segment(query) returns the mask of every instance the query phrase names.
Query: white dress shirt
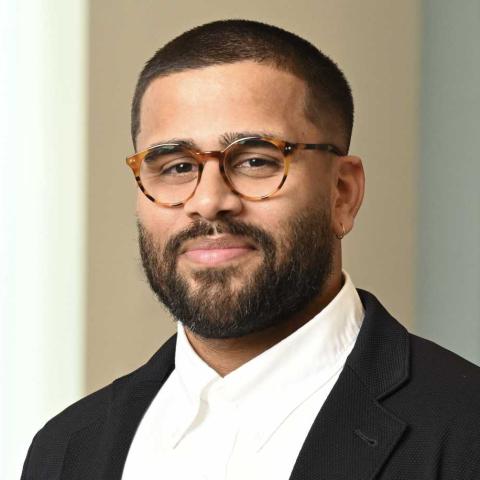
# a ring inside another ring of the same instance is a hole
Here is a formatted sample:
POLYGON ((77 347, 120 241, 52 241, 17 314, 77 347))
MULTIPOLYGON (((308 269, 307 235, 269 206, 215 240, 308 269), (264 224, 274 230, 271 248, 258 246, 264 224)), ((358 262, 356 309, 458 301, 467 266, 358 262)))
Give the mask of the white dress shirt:
POLYGON ((334 385, 355 342, 364 316, 362 303, 348 274, 344 272, 345 282, 340 292, 320 313, 288 337, 224 377, 220 376, 201 359, 192 348, 185 334, 183 326, 179 322, 175 359, 175 368, 148 408, 137 430, 127 457, 122 480, 148 480, 152 479, 187 480, 243 480, 288 479, 306 437, 319 411, 334 385))

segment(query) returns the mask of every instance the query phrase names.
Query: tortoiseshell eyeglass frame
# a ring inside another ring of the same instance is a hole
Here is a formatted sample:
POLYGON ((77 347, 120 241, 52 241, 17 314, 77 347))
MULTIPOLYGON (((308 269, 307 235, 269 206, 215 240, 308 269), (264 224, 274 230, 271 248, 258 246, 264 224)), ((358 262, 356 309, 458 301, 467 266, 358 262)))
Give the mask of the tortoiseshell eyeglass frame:
POLYGON ((201 178, 204 165, 208 159, 215 158, 219 160, 219 166, 222 177, 231 190, 233 192, 243 198, 254 201, 260 201, 270 197, 279 191, 285 182, 289 171, 291 158, 294 152, 298 150, 318 150, 340 156, 345 155, 336 146, 326 143, 315 144, 307 143, 292 143, 277 138, 264 136, 252 136, 240 138, 231 143, 222 150, 218 151, 197 151, 185 145, 172 143, 154 145, 147 149, 132 155, 126 158, 126 163, 132 170, 139 188, 149 200, 157 204, 168 207, 175 207, 183 205, 194 195, 201 178), (254 196, 246 195, 236 190, 230 181, 225 171, 224 164, 226 154, 237 144, 248 140, 257 140, 268 142, 275 146, 283 153, 284 159, 284 172, 283 177, 276 189, 266 195, 260 196, 254 196), (153 197, 145 188, 141 181, 140 174, 141 163, 148 154, 155 149, 163 145, 168 146, 178 146, 183 148, 191 154, 193 159, 197 161, 199 168, 196 184, 192 192, 187 198, 180 202, 171 203, 161 202, 153 197))

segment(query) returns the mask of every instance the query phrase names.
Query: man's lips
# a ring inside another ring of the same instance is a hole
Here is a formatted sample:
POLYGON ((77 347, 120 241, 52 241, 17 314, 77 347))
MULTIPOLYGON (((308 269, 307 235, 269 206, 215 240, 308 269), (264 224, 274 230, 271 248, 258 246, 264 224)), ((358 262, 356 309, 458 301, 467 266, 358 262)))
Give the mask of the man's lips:
POLYGON ((213 266, 245 255, 256 249, 252 244, 244 239, 226 236, 226 237, 205 238, 186 242, 181 252, 187 259, 195 263, 213 266))

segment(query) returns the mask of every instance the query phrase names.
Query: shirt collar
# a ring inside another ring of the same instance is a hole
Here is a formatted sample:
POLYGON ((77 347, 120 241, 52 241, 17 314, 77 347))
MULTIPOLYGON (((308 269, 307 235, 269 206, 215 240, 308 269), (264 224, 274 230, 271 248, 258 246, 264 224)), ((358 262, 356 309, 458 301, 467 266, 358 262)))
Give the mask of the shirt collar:
POLYGON ((185 433, 199 408, 201 398, 212 408, 219 404, 228 404, 242 408, 251 405, 254 412, 261 413, 262 434, 258 439, 258 446, 262 445, 287 415, 342 368, 347 355, 353 347, 364 316, 363 306, 356 290, 348 274, 344 271, 344 285, 336 296, 326 307, 307 323, 280 342, 224 377, 220 376, 197 355, 188 341, 182 324, 178 322, 178 331, 175 364, 176 371, 187 400, 191 408, 191 415, 186 415, 184 424, 177 441, 185 433))

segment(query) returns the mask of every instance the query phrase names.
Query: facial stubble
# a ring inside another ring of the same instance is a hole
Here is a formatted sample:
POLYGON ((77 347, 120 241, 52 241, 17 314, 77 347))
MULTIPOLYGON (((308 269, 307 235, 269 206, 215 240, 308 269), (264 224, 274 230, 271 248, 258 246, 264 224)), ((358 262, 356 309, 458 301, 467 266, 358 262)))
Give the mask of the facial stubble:
POLYGON ((174 318, 197 335, 206 338, 231 338, 240 337, 272 327, 286 321, 304 308, 322 291, 332 271, 333 261, 333 236, 327 207, 299 215, 287 224, 282 238, 276 241, 271 234, 258 226, 225 216, 213 224, 202 221, 195 221, 187 228, 169 239, 163 249, 159 248, 154 236, 138 221, 139 243, 142 262, 150 286, 159 299, 168 309, 174 318), (206 267, 193 270, 189 273, 192 283, 178 269, 178 259, 181 247, 185 241, 214 234, 215 232, 244 237, 254 244, 261 259, 252 271, 240 263, 222 267, 206 267))

